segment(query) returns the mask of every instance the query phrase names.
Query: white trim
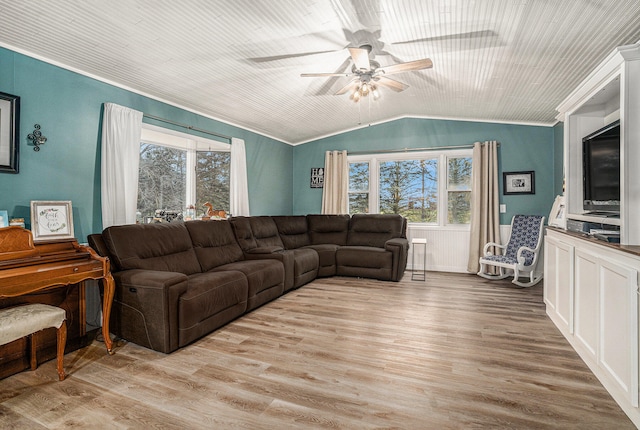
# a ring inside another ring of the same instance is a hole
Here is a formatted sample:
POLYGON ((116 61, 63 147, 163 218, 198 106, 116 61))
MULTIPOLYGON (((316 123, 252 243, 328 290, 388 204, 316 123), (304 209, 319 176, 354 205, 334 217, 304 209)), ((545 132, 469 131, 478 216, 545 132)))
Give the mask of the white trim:
POLYGON ((231 148, 230 144, 185 133, 154 125, 143 123, 142 130, 141 141, 145 143, 158 144, 183 149, 194 149, 198 151, 230 152, 231 148))

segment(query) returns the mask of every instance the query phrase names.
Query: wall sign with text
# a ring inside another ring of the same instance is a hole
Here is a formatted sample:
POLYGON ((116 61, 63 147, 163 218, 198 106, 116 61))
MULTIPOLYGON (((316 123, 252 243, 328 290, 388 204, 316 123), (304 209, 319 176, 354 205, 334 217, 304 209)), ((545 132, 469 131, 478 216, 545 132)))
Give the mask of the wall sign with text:
POLYGON ((318 168, 311 168, 311 174, 310 187, 313 188, 323 188, 324 180, 324 170, 323 166, 318 168))

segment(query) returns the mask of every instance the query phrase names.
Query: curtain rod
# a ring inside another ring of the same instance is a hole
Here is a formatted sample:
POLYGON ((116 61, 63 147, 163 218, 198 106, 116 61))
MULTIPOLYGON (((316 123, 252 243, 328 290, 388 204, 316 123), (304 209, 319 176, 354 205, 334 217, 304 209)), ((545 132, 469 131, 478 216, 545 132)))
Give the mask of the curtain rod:
MULTIPOLYGON (((455 149, 471 149, 475 145, 459 145, 457 146, 443 146, 437 147, 415 148, 409 148, 399 149, 385 150, 363 151, 348 151, 348 155, 363 155, 367 154, 388 153, 407 152, 430 151, 438 150, 455 149)), ((497 145, 500 146, 500 143, 497 145)))
POLYGON ((202 129, 188 125, 180 123, 166 119, 152 115, 143 113, 143 117, 154 120, 162 122, 167 123, 198 132, 209 135, 214 136, 228 140, 231 142, 231 137, 202 129))

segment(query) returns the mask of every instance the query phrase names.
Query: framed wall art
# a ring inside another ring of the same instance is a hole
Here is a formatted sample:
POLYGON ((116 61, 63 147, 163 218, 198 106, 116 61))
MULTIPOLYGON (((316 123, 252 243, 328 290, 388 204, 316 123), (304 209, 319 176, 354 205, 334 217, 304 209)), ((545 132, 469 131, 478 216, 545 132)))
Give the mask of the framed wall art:
POLYGON ((313 188, 323 188, 324 182, 324 169, 323 167, 319 167, 317 168, 311 168, 311 176, 310 187, 313 188))
POLYGON ((529 194, 535 194, 535 180, 534 171, 524 171, 520 172, 503 172, 503 195, 529 194))
POLYGON ((72 207, 71 201, 31 201, 31 226, 34 239, 34 242, 52 240, 74 238, 72 207))
POLYGON ((18 173, 19 149, 19 125, 20 97, 0 92, 0 172, 13 173, 18 173))
POLYGON ((9 224, 8 211, 4 210, 0 210, 0 228, 9 226, 9 224))

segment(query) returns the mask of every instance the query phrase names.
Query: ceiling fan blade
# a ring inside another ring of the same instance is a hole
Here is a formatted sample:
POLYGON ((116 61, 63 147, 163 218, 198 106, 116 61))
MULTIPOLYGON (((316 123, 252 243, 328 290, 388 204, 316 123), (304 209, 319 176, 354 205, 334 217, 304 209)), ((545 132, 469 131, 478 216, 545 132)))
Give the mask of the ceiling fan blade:
POLYGON ((460 33, 445 35, 429 37, 406 41, 392 43, 393 45, 397 45, 413 43, 428 42, 448 40, 458 40, 476 38, 494 38, 499 36, 495 31, 491 30, 482 30, 480 31, 476 31, 460 33))
POLYGON ((335 93, 335 95, 340 95, 344 94, 348 92, 356 87, 358 82, 359 82, 359 79, 354 79, 342 88, 335 93))
POLYGON ((247 58, 248 61, 255 63, 264 63, 286 59, 302 57, 307 56, 327 53, 336 52, 336 50, 326 50, 324 51, 319 51, 302 53, 290 54, 286 54, 274 56, 262 57, 247 58))
POLYGON ((379 68, 377 71, 379 71, 386 75, 394 74, 403 72, 420 70, 429 68, 433 67, 433 63, 429 58, 425 59, 418 60, 402 63, 392 65, 379 68))
MULTIPOLYGON (((315 91, 314 95, 327 95, 332 93, 332 89, 337 82, 342 78, 333 76, 326 79, 324 83, 315 91)), ((346 58, 343 62, 334 72, 335 74, 345 73, 351 65, 351 58, 346 58)))
POLYGON ((304 77, 348 77, 353 75, 350 73, 303 73, 299 76, 304 77))
POLYGON ((359 48, 348 48, 350 52, 352 58, 357 69, 364 70, 370 70, 371 66, 369 60, 369 51, 365 49, 359 48))
POLYGON ((399 92, 403 91, 409 87, 409 86, 403 83, 383 76, 380 76, 373 79, 378 84, 387 88, 389 88, 394 91, 399 92))

